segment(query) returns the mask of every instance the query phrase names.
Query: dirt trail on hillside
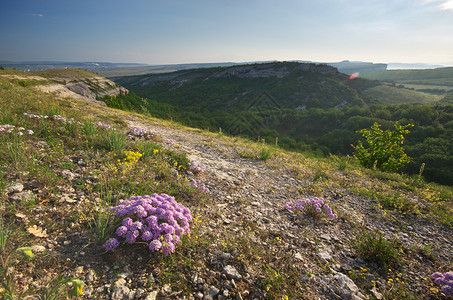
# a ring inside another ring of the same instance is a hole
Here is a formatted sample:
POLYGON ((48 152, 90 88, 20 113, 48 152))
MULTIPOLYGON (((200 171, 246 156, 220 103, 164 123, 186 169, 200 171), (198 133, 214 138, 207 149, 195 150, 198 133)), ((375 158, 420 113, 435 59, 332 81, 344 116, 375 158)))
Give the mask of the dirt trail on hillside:
MULTIPOLYGON (((369 265, 357 256, 351 245, 358 227, 372 231, 379 230, 389 239, 397 238, 403 246, 409 249, 431 249, 436 246, 436 256, 446 262, 451 261, 453 254, 453 242, 450 228, 440 225, 422 221, 410 222, 401 220, 396 212, 392 222, 385 210, 379 209, 377 201, 354 195, 348 190, 336 190, 324 196, 331 198, 331 202, 340 218, 334 221, 329 220, 318 223, 309 218, 297 218, 283 207, 286 202, 305 198, 299 192, 300 188, 307 186, 315 181, 311 176, 297 180, 288 169, 275 158, 267 162, 256 159, 244 159, 237 154, 240 149, 220 139, 193 130, 189 130, 158 124, 144 124, 136 120, 128 118, 125 120, 129 127, 146 129, 155 133, 164 140, 164 146, 187 153, 190 159, 204 166, 205 170, 195 178, 205 183, 214 199, 215 205, 206 208, 205 214, 210 217, 207 221, 207 231, 217 231, 219 238, 230 233, 239 231, 244 221, 254 225, 261 235, 271 236, 279 241, 276 245, 277 250, 272 250, 275 256, 270 263, 276 266, 283 263, 288 263, 300 270, 301 280, 309 289, 308 298, 318 296, 338 299, 351 296, 355 299, 366 299, 366 290, 358 288, 352 281, 342 286, 343 275, 369 265), (326 273, 326 265, 330 272, 326 273)), ((410 259, 421 260, 411 267, 405 268, 411 290, 419 292, 425 288, 422 278, 429 275, 420 272, 417 268, 426 263, 424 257, 412 257, 410 259)), ((382 292, 386 278, 379 278, 372 274, 366 274, 367 278, 379 283, 382 292)), ((245 270, 250 278, 254 278, 260 267, 251 265, 245 270)), ((358 180, 337 172, 334 177, 338 180, 358 180)), ((268 243, 265 239, 251 238, 250 243, 259 243, 266 248, 268 243)), ((379 298, 380 293, 376 290, 374 296, 379 298)), ((258 298, 262 296, 259 291, 255 291, 258 298)), ((425 272, 430 268, 425 265, 425 272)), ((378 265, 370 264, 377 269, 378 265)))

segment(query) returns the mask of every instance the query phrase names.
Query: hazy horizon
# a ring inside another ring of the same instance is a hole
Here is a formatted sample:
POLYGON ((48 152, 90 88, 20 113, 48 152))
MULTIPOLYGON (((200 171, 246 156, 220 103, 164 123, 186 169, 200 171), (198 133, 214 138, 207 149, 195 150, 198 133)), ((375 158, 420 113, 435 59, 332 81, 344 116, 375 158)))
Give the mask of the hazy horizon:
POLYGON ((106 0, 92 1, 43 0, 39 1, 24 0, 20 1, 3 1, 0 5, 0 61, 45 61, 139 63, 154 65, 201 63, 304 60, 316 62, 340 62, 345 60, 392 64, 401 63, 453 66, 453 0, 419 0, 381 1, 324 0, 316 1, 295 0, 279 1, 274 0, 224 1, 201 0, 135 1, 106 0))

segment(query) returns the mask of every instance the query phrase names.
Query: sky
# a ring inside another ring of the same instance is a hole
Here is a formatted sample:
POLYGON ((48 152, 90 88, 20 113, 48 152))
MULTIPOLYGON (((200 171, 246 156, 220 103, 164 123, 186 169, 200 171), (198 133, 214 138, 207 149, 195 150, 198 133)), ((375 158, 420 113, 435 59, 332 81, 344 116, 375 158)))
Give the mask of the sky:
POLYGON ((158 64, 174 64, 187 63, 307 60, 316 62, 363 61, 379 63, 419 63, 453 65, 453 0, 124 0, 0 0, 0 61, 35 61, 112 62, 158 64))

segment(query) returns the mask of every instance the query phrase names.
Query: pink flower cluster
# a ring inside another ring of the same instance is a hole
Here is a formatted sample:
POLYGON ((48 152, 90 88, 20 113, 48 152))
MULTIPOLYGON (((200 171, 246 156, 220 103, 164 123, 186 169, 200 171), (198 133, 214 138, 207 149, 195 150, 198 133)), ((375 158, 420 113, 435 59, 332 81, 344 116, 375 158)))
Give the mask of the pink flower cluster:
POLYGON ((331 219, 335 219, 338 217, 332 210, 328 204, 329 200, 328 199, 318 198, 314 197, 309 199, 303 200, 298 200, 294 203, 292 202, 288 202, 285 204, 285 208, 291 211, 301 212, 307 209, 314 209, 316 213, 322 214, 322 209, 323 207, 326 213, 331 219))
MULTIPOLYGON (((175 251, 175 246, 184 234, 190 234, 189 222, 193 219, 190 210, 175 201, 174 197, 169 196, 165 194, 154 194, 149 196, 132 197, 111 208, 111 212, 115 212, 115 216, 120 218, 125 217, 122 221, 122 224, 116 229, 115 234, 119 237, 124 239, 126 243, 131 244, 135 243, 139 239, 148 243, 148 247, 152 252, 162 250, 163 255, 167 255, 175 251)), ((111 238, 106 241, 105 247, 108 252, 119 246, 119 242, 117 238, 111 238)))
MULTIPOLYGON (((48 119, 50 118, 51 120, 58 121, 64 124, 72 124, 83 125, 83 123, 76 121, 72 118, 67 119, 66 117, 59 115, 53 115, 49 117, 50 116, 44 115, 40 115, 32 114, 24 112, 22 115, 30 118, 37 119, 48 119)), ((114 130, 111 125, 103 123, 99 121, 95 125, 99 127, 99 128, 108 129, 112 129, 114 130)))
POLYGON ((127 135, 129 139, 140 138, 142 138, 146 140, 149 140, 155 137, 155 134, 152 132, 145 129, 139 128, 133 128, 133 129, 129 131, 128 135, 127 135))
POLYGON ((18 136, 22 136, 24 133, 28 135, 32 135, 34 132, 31 130, 25 130, 25 128, 23 127, 17 127, 13 125, 7 124, 3 124, 5 125, 0 125, 0 132, 6 132, 4 133, 14 134, 18 136))
POLYGON ((78 125, 82 125, 82 123, 74 120, 74 118, 70 118, 68 119, 60 115, 53 115, 50 117, 46 115, 40 115, 25 113, 25 111, 22 115, 30 118, 41 119, 48 119, 50 118, 55 121, 59 121, 65 124, 68 123, 68 124, 72 124, 74 123, 78 125))
POLYGON ((197 188, 204 192, 209 192, 209 190, 204 184, 203 182, 202 184, 200 180, 191 180, 191 181, 190 185, 195 188, 197 188))
POLYGON ((414 202, 418 204, 421 208, 426 208, 426 206, 432 206, 432 203, 427 202, 425 199, 418 199, 418 197, 416 196, 412 198, 409 198, 409 200, 414 202))
POLYGON ((199 173, 203 171, 204 171, 205 168, 197 163, 198 162, 191 162, 187 164, 189 168, 189 172, 190 171, 195 174, 199 173))
POLYGON ((112 126, 108 124, 103 123, 99 121, 99 122, 96 123, 96 126, 100 127, 98 128, 108 129, 112 129, 112 126))

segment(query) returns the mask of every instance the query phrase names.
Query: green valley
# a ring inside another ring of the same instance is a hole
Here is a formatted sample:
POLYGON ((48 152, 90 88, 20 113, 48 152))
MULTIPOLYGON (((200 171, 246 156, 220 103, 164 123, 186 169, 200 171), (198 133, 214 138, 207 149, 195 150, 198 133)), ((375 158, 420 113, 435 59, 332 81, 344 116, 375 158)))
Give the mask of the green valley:
POLYGON ((408 155, 414 159, 403 171, 417 174, 423 162, 426 166, 423 174, 429 179, 445 184, 453 184, 453 147, 452 143, 453 129, 453 105, 448 100, 450 96, 445 97, 385 84, 378 81, 359 78, 352 79, 328 66, 292 62, 248 65, 187 70, 170 73, 111 78, 133 92, 128 95, 103 98, 109 106, 122 109, 133 110, 159 117, 180 122, 186 125, 234 135, 246 136, 252 139, 262 139, 267 143, 275 143, 278 136, 278 146, 292 150, 313 152, 319 155, 335 154, 353 155, 352 145, 359 139, 358 130, 371 127, 374 122, 382 123, 383 129, 391 128, 396 120, 405 125, 411 122, 415 125, 408 137, 405 145, 408 155))

